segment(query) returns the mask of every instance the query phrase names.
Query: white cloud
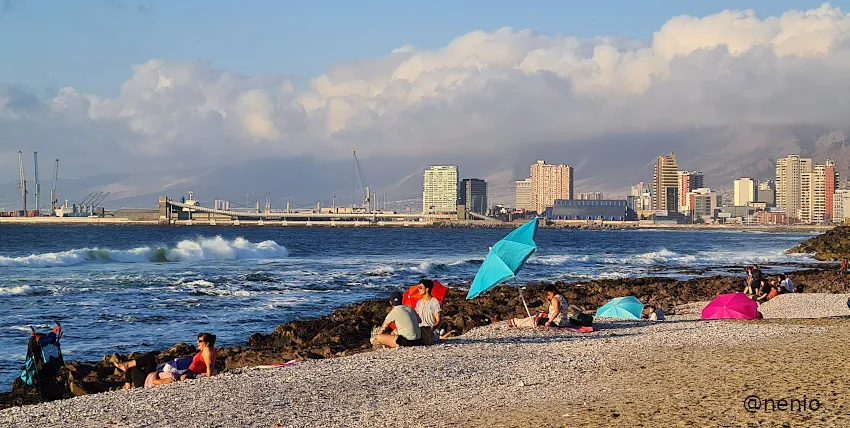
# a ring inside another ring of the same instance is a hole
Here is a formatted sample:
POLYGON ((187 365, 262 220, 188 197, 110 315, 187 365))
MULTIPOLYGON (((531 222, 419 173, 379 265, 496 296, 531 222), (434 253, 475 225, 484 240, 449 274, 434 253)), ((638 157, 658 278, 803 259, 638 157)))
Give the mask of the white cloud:
MULTIPOLYGON (((199 62, 176 62, 154 59, 133 67, 133 74, 114 99, 63 88, 50 103, 40 105, 24 92, 11 87, 0 88, 0 129, 23 128, 40 121, 50 121, 50 129, 63 136, 74 135, 81 139, 79 150, 125 160, 134 167, 190 153, 200 161, 218 162, 255 157, 310 155, 318 157, 348 157, 352 147, 365 155, 372 153, 420 156, 427 161, 483 151, 508 154, 529 143, 553 144, 565 150, 613 135, 673 132, 710 127, 765 126, 802 123, 844 128, 850 104, 843 95, 850 90, 850 16, 826 3, 819 8, 762 18, 753 11, 725 11, 705 17, 678 16, 671 19, 647 41, 602 37, 587 39, 503 28, 492 32, 474 31, 459 37, 440 50, 424 50, 405 45, 382 57, 336 65, 310 81, 307 90, 297 92, 288 78, 275 76, 246 77, 199 62)), ((751 141, 751 148, 764 148, 765 141, 751 141)), ((733 138, 717 145, 732 144, 733 138)))

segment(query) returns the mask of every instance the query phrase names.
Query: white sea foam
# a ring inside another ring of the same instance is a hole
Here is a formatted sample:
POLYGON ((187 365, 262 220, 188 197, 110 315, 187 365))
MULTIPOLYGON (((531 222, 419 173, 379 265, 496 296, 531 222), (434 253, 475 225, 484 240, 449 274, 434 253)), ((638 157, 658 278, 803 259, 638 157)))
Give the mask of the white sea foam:
POLYGON ((127 250, 119 250, 95 248, 84 248, 65 251, 14 257, 0 256, 0 266, 15 267, 55 267, 72 266, 92 262, 144 263, 157 262, 194 262, 208 260, 238 260, 282 258, 289 256, 286 248, 271 240, 254 243, 240 237, 230 241, 217 235, 213 238, 201 238, 181 241, 174 247, 139 247, 127 250))
POLYGON ((22 286, 4 287, 0 287, 0 295, 28 295, 33 294, 37 292, 37 287, 32 287, 28 285, 20 285, 22 286))
POLYGON ((666 249, 661 249, 656 251, 629 255, 591 255, 579 254, 545 255, 530 258, 527 263, 533 265, 558 266, 565 266, 590 263, 609 264, 625 266, 674 265, 690 266, 725 265, 740 265, 756 263, 764 264, 790 262, 812 262, 816 261, 809 255, 803 254, 786 254, 781 250, 754 253, 746 249, 734 251, 705 251, 692 254, 683 254, 666 249))
POLYGON ((176 283, 175 285, 181 285, 193 287, 193 286, 212 287, 215 285, 212 282, 204 280, 200 280, 186 281, 181 279, 181 280, 176 283))
POLYGON ((365 271, 364 274, 370 276, 388 276, 396 271, 392 266, 381 265, 383 266, 378 266, 372 269, 365 271))

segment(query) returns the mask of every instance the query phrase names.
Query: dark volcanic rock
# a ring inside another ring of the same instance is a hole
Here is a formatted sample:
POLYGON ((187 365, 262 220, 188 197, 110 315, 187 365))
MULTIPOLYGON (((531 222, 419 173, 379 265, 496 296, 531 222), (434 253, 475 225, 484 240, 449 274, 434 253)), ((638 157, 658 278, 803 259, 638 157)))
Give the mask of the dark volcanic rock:
POLYGON ((826 261, 835 261, 847 258, 850 258, 850 226, 838 226, 820 235, 802 242, 796 246, 788 250, 787 253, 814 253, 814 257, 819 260, 826 261))

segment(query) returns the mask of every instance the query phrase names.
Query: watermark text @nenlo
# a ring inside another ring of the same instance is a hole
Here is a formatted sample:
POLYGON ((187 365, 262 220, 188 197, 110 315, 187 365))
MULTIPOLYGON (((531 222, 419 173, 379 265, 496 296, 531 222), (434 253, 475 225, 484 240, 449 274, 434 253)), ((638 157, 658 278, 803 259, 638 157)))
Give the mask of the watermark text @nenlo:
POLYGON ((783 398, 765 397, 754 395, 750 395, 744 399, 743 404, 745 410, 750 413, 777 413, 784 412, 793 413, 816 412, 822 409, 823 403, 816 398, 809 398, 805 396, 795 398, 787 397, 783 398))

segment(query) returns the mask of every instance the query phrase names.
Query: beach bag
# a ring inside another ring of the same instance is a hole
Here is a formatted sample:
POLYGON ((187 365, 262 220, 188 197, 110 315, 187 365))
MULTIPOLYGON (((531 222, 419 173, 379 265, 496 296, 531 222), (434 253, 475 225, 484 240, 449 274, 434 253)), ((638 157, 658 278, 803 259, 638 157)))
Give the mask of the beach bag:
POLYGON ((800 283, 794 285, 794 292, 797 293, 803 293, 804 291, 804 285, 800 283))
POLYGON ((570 324, 583 327, 592 327, 593 319, 594 318, 592 315, 580 312, 575 315, 575 316, 570 318, 569 321, 570 324))

